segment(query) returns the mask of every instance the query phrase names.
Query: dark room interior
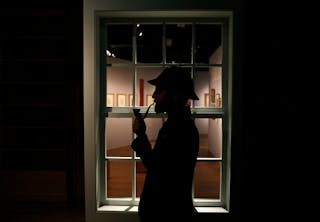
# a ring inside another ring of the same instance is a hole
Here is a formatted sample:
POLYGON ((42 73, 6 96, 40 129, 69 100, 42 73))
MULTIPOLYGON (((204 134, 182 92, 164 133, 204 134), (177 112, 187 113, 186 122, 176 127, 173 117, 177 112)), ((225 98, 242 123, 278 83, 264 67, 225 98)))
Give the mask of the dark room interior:
MULTIPOLYGON (((0 222, 49 222, 54 221, 67 222, 85 222, 84 132, 83 89, 83 1, 33 1, 12 1, 8 3, 0 3, 0 222)), ((287 49, 285 34, 278 38, 269 31, 271 22, 277 34, 283 33, 283 23, 279 23, 281 10, 274 10, 273 17, 266 19, 274 8, 267 3, 262 10, 256 5, 239 0, 238 4, 242 7, 242 27, 238 41, 239 48, 234 56, 237 60, 240 75, 234 78, 240 83, 237 85, 234 105, 237 109, 236 115, 235 144, 239 149, 233 151, 231 201, 232 211, 227 215, 217 215, 217 221, 260 221, 260 219, 275 219, 275 215, 293 215, 301 216, 307 220, 311 214, 304 214, 310 195, 305 193, 308 186, 302 178, 311 171, 305 172, 301 169, 291 170, 290 165, 295 161, 286 159, 298 155, 296 148, 300 142, 292 121, 300 112, 291 108, 297 103, 291 96, 298 80, 294 78, 289 86, 286 80, 290 73, 277 63, 287 54, 273 54, 275 50, 287 49), (265 76, 275 69, 280 73, 274 83, 265 76), (270 89, 276 92, 270 100, 270 89), (268 66, 271 56, 273 65, 268 66), (291 138, 298 138, 294 143, 291 138), (271 105, 266 107, 266 101, 271 105)), ((208 221, 205 214, 200 221, 208 221)), ((299 94, 295 99, 301 99, 299 94)), ((305 165, 303 159, 300 165, 305 165)))

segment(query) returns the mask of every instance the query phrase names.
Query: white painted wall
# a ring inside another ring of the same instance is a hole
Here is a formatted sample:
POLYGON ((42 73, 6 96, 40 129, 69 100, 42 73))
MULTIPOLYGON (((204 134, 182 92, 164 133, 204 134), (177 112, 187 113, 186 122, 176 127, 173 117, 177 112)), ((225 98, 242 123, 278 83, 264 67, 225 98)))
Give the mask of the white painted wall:
MULTIPOLYGON (((208 137, 209 151, 212 153, 214 157, 222 157, 222 120, 220 119, 210 119, 209 122, 208 132, 210 136, 208 137)), ((221 67, 211 67, 209 71, 210 73, 210 89, 214 88, 216 93, 220 93, 222 96, 221 91, 222 71, 221 67)), ((210 63, 218 64, 222 64, 222 50, 221 45, 212 55, 210 58, 210 63)))

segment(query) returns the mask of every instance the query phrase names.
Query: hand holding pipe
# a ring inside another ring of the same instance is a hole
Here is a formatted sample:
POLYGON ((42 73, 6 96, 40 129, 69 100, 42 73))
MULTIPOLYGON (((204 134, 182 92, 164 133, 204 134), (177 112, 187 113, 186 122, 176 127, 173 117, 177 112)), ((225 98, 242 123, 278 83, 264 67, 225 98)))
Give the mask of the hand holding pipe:
POLYGON ((146 118, 149 111, 149 110, 153 104, 154 103, 150 104, 146 111, 146 112, 143 117, 142 115, 139 111, 141 110, 139 109, 133 109, 134 114, 136 118, 135 118, 133 123, 132 126, 132 131, 138 135, 138 136, 141 135, 145 134, 146 130, 146 125, 144 121, 145 117, 146 118))

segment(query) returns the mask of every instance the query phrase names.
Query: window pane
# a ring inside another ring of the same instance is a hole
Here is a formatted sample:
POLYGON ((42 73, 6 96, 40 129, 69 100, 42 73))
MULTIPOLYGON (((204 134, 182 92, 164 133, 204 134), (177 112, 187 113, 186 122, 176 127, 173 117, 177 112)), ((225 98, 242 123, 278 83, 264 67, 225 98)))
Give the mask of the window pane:
POLYGON ((106 156, 113 156, 128 157, 132 156, 131 141, 132 143, 132 118, 106 118, 105 144, 106 156))
POLYGON ((140 197, 142 192, 144 182, 146 174, 146 169, 141 161, 137 161, 136 164, 136 197, 140 197))
POLYGON ((160 74, 163 69, 164 68, 158 67, 157 68, 151 67, 147 67, 143 68, 137 68, 136 85, 136 96, 137 94, 135 106, 148 106, 149 103, 153 101, 152 97, 151 99, 153 93, 155 89, 155 87, 147 82, 147 81, 155 78, 160 74))
POLYGON ((222 107, 221 91, 222 89, 222 74, 221 76, 222 68, 220 67, 209 67, 207 68, 196 68, 195 73, 194 81, 195 85, 195 91, 199 98, 199 100, 195 100, 195 107, 206 107, 217 108, 222 107))
POLYGON ((137 61, 140 63, 161 63, 162 61, 162 25, 150 25, 140 24, 139 26, 137 25, 136 35, 137 43, 137 61))
POLYGON ((116 63, 127 63, 132 62, 132 47, 133 25, 108 25, 107 28, 107 35, 106 39, 107 43, 106 46, 107 64, 116 63))
POLYGON ((211 103, 210 105, 217 108, 221 108, 222 106, 222 67, 210 67, 209 71, 210 75, 210 89, 211 99, 211 103))
POLYGON ((220 195, 221 169, 221 162, 208 162, 210 161, 200 162, 198 161, 196 165, 194 179, 194 198, 199 198, 220 199, 220 195))
POLYGON ((107 79, 106 77, 107 85, 106 106, 111 107, 117 107, 130 106, 131 104, 130 102, 132 97, 131 97, 133 90, 132 81, 133 83, 133 68, 121 67, 108 67, 107 70, 107 79))
POLYGON ((166 25, 166 62, 169 63, 191 63, 192 51, 192 25, 190 24, 178 23, 180 24, 170 24, 166 25))
POLYGON ((108 198, 125 197, 131 197, 132 195, 132 162, 130 161, 125 161, 110 160, 106 161, 106 194, 108 198))
POLYGON ((200 144, 199 154, 198 157, 208 157, 221 158, 222 156, 222 119, 220 118, 211 119, 207 118, 197 118, 195 121, 197 127, 199 132, 200 144))
POLYGON ((205 64, 212 63, 221 64, 221 60, 222 56, 217 60, 217 58, 214 59, 212 58, 214 54, 218 48, 221 44, 221 25, 211 24, 200 24, 195 26, 196 39, 195 61, 198 63, 207 63, 205 64))

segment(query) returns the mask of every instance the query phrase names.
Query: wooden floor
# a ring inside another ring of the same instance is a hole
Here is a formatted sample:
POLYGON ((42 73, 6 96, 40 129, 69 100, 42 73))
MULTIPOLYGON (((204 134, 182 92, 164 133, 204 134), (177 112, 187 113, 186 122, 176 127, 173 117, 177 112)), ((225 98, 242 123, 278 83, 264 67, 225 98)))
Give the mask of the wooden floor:
MULTIPOLYGON (((206 135, 200 135, 199 152, 198 156, 201 157, 214 157, 213 154, 208 151, 208 136, 206 135)), ((122 157, 127 156, 131 156, 132 154, 132 150, 130 146, 128 145, 129 146, 125 146, 107 150, 107 155, 110 156, 118 156, 122 157)), ((151 141, 152 148, 154 146, 155 142, 156 141, 151 141)))
MULTIPOLYGON (((195 172, 194 182, 194 194, 195 198, 202 198, 219 199, 220 195, 220 163, 216 162, 214 163, 202 162, 198 162, 195 172)), ((107 179, 106 188, 108 197, 131 197, 132 187, 132 172, 131 168, 132 164, 130 161, 110 161, 107 165, 107 179)), ((145 171, 140 163, 140 167, 137 167, 136 180, 136 194, 138 198, 141 194, 141 193, 145 176, 145 171)))
MULTIPOLYGON (((198 162, 195 171, 194 182, 194 194, 195 198, 208 198, 219 199, 220 195, 220 178, 221 166, 220 162, 198 162)), ((107 175, 106 189, 108 197, 131 197, 132 189, 132 161, 107 161, 106 171, 107 175)), ((145 176, 145 169, 141 162, 138 162, 136 168, 137 166, 136 177, 136 196, 139 197, 141 193, 145 176)), ((132 150, 130 146, 125 146, 119 148, 108 150, 107 153, 108 156, 112 156, 129 157, 132 155, 132 150)), ((200 140, 200 144, 199 157, 213 157, 212 153, 209 153, 207 149, 208 145, 205 137, 200 140)), ((154 140, 151 144, 154 145, 154 140)))

